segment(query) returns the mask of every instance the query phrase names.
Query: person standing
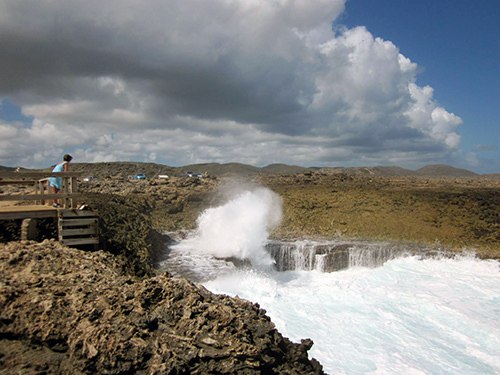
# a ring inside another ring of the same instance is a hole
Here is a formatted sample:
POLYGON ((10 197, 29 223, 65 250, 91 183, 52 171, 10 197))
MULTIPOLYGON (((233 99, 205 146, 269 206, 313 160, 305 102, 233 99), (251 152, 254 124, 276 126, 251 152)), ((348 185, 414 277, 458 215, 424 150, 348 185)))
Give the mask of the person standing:
MULTIPOLYGON (((72 159, 72 155, 67 154, 62 158, 64 159, 53 168, 52 172, 67 172, 69 164, 72 159)), ((51 188, 52 194, 57 194, 62 188, 62 177, 48 177, 49 185, 51 188)), ((53 201, 53 207, 57 208, 61 207, 56 198, 53 201)))

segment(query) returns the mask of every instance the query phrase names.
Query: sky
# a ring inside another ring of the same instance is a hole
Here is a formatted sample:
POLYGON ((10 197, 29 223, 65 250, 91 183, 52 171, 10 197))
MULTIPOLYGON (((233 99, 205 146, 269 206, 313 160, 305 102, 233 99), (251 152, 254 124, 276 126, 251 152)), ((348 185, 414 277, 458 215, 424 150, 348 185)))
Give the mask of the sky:
POLYGON ((35 0, 0 0, 0 166, 45 168, 60 161, 67 152, 78 162, 139 161, 176 166, 214 162, 221 163, 236 162, 260 166, 279 163, 309 167, 398 166, 415 170, 430 164, 445 164, 479 173, 500 173, 500 84, 497 64, 500 59, 500 0, 376 0, 35 0))

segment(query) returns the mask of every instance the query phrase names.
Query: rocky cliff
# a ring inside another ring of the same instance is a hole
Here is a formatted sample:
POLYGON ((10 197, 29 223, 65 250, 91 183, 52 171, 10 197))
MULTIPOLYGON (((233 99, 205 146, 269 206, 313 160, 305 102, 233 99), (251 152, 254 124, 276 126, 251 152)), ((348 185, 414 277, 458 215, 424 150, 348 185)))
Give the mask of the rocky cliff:
POLYGON ((175 279, 166 274, 149 278, 140 278, 125 274, 120 259, 104 251, 88 252, 65 247, 54 241, 47 240, 41 243, 28 243, 12 242, 0 245, 0 373, 5 374, 271 374, 323 374, 321 366, 317 361, 308 359, 307 351, 312 345, 311 340, 303 340, 301 344, 296 344, 283 337, 259 306, 244 300, 214 294, 183 279, 175 279))

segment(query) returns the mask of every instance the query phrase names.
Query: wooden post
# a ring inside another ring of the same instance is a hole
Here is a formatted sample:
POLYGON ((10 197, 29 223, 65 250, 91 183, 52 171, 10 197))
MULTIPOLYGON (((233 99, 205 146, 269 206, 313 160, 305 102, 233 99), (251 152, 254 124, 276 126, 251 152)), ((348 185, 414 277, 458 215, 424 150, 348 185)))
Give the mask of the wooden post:
MULTIPOLYGON (((77 181, 76 177, 71 177, 70 180, 70 191, 72 194, 78 192, 77 181)), ((78 204, 76 199, 72 197, 71 200, 71 208, 77 208, 78 204)))
POLYGON ((21 241, 35 240, 37 236, 36 221, 36 219, 29 218, 22 220, 21 231, 21 241))
MULTIPOLYGON (((62 192, 67 193, 65 194, 69 193, 68 178, 63 177, 62 180, 62 192)), ((70 200, 68 198, 64 198, 62 201, 62 207, 65 208, 70 208, 69 205, 70 200)))
MULTIPOLYGON (((45 195, 45 191, 47 188, 47 194, 50 194, 48 183, 48 179, 41 179, 37 180, 35 184, 36 184, 35 194, 45 195), (47 186, 47 187, 45 186, 46 184, 47 186)), ((43 199, 39 201, 36 201, 35 205, 46 205, 44 204, 49 203, 51 202, 47 202, 43 199)))

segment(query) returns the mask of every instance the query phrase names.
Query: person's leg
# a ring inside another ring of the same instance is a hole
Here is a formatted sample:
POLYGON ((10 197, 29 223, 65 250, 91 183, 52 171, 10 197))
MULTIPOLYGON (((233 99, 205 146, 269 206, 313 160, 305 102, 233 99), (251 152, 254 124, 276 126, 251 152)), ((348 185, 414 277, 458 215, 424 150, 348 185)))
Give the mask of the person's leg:
MULTIPOLYGON (((60 191, 59 190, 57 187, 53 186, 51 186, 52 190, 52 194, 56 194, 60 191)), ((58 204, 57 198, 56 200, 54 197, 53 204, 58 204)))

